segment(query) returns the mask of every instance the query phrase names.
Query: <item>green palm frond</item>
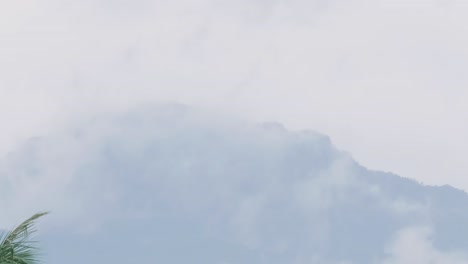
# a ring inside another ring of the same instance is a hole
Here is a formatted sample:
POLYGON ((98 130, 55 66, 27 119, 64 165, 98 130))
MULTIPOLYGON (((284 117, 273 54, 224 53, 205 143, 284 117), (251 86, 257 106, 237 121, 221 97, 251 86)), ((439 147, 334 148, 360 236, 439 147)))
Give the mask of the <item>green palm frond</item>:
POLYGON ((20 224, 16 228, 9 232, 0 235, 0 264, 33 264, 38 263, 38 251, 36 245, 36 241, 30 240, 32 234, 36 232, 34 226, 37 219, 49 213, 47 212, 42 212, 34 215, 20 224))

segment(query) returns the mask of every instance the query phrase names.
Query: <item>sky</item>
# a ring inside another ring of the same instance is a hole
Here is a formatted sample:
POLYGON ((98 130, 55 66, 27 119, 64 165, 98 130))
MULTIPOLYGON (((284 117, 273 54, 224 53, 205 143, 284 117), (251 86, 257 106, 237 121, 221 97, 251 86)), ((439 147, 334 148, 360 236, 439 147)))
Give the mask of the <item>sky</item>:
POLYGON ((312 129, 328 135, 338 147, 351 153, 356 160, 370 168, 393 172, 429 184, 451 184, 468 191, 468 166, 464 159, 467 147, 468 79, 464 71, 468 57, 468 39, 467 2, 452 0, 347 0, 289 0, 256 0, 252 1, 192 0, 171 1, 155 0, 87 0, 81 1, 55 0, 0 1, 0 119, 2 130, 0 138, 0 153, 7 153, 30 137, 45 135, 72 119, 91 113, 120 111, 143 103, 162 102, 177 102, 226 113, 257 122, 270 121, 280 122, 292 130, 312 129))
POLYGON ((468 192, 466 153, 468 146, 468 78, 464 71, 468 62, 468 2, 463 0, 111 0, 44 0, 0 1, 0 229, 7 228, 40 209, 53 211, 41 224, 41 241, 50 264, 89 259, 118 263, 143 262, 182 263, 197 259, 204 263, 383 264, 468 263, 467 223, 468 201, 467 194, 449 187, 434 188, 416 184, 452 185, 468 192), (128 239, 135 250, 146 250, 136 257, 120 249, 122 236, 128 239), (413 181, 373 170, 392 172, 413 181))
POLYGON ((39 0, 0 1, 0 229, 7 228, 40 209, 53 211, 41 224, 41 241, 49 264, 63 263, 63 258, 80 264, 91 259, 117 263, 143 262, 186 263, 194 259, 213 264, 247 263, 338 264, 468 264, 467 222, 468 202, 467 194, 448 187, 434 188, 417 184, 452 185, 468 192, 468 166, 464 159, 468 143, 468 78, 464 71, 468 63, 468 1, 456 0, 133 0, 39 0), (122 236, 133 242, 129 246, 146 252, 135 257, 120 249, 122 236), (416 181, 366 169, 393 172, 416 181))

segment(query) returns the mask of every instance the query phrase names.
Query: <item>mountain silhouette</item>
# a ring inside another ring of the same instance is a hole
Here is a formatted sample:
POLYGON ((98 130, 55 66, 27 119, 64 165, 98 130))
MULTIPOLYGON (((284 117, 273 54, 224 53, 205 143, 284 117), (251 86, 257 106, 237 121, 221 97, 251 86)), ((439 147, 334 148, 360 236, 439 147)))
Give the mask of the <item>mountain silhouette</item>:
POLYGON ((1 160, 0 169, 1 200, 15 203, 22 211, 45 209, 53 212, 40 237, 45 250, 44 260, 51 264, 62 263, 64 259, 74 264, 90 262, 127 263, 202 263, 206 264, 251 263, 287 264, 312 263, 336 264, 353 263, 444 263, 468 263, 468 228, 468 197, 465 192, 449 186, 429 186, 389 173, 369 170, 353 160, 351 156, 335 147, 327 136, 311 131, 289 131, 278 123, 255 124, 181 105, 171 104, 141 107, 117 114, 101 114, 69 124, 66 128, 44 137, 32 139, 1 160))

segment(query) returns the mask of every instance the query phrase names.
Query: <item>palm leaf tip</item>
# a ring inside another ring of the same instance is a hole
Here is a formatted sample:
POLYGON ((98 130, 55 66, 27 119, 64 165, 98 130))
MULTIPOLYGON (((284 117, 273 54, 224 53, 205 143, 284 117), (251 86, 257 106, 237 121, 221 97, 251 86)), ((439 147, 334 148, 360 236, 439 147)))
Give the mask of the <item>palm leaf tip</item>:
POLYGON ((19 236, 23 234, 28 234, 36 231, 33 229, 34 223, 35 225, 36 220, 43 216, 48 214, 48 212, 41 212, 35 214, 29 218, 27 219, 19 225, 10 233, 12 240, 14 240, 19 236))
POLYGON ((0 264, 32 264, 37 263, 37 248, 35 245, 35 241, 30 241, 31 234, 35 233, 36 231, 34 227, 36 220, 43 216, 48 214, 48 212, 41 212, 34 215, 27 219, 11 231, 1 235, 0 238, 0 264))

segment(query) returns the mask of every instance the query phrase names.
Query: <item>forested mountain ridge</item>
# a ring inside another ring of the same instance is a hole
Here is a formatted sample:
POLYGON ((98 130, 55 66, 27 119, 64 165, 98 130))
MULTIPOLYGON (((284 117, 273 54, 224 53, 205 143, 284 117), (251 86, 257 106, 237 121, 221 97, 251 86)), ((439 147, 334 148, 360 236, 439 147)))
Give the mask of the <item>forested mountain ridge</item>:
POLYGON ((0 206, 5 207, 9 202, 15 203, 21 212, 38 208, 45 208, 54 212, 50 225, 41 233, 48 263, 57 264, 66 259, 73 264, 88 260, 124 263, 143 261, 174 263, 321 263, 328 264, 349 263, 392 264, 415 263, 468 263, 468 229, 464 228, 468 222, 468 194, 449 186, 427 186, 393 174, 369 170, 354 161, 351 156, 335 147, 327 136, 311 131, 290 131, 275 123, 255 124, 178 105, 161 105, 138 108, 124 113, 98 116, 77 122, 49 136, 33 139, 0 161, 0 206))

